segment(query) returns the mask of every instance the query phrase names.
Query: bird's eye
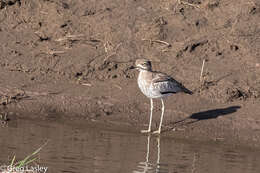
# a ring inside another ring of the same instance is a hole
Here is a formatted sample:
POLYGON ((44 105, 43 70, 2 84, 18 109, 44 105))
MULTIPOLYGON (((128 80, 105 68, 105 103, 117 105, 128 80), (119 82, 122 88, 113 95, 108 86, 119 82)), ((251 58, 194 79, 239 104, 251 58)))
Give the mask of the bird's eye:
POLYGON ((151 64, 150 62, 144 62, 143 65, 148 66, 152 65, 151 64))

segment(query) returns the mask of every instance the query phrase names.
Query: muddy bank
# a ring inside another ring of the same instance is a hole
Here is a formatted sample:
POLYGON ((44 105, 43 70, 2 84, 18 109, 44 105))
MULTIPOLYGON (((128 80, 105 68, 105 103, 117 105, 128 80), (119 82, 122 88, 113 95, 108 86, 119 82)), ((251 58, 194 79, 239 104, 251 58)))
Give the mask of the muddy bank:
MULTIPOLYGON (((260 4, 255 0, 246 2, 233 0, 195 1, 114 1, 66 1, 56 0, 48 1, 40 0, 34 1, 0 0, 0 102, 3 122, 7 113, 11 122, 17 116, 23 118, 39 118, 50 121, 57 121, 64 118, 73 120, 98 121, 112 124, 119 130, 134 128, 133 132, 137 132, 147 126, 149 111, 149 100, 143 96, 137 87, 136 80, 137 74, 129 68, 137 58, 145 57, 152 60, 154 69, 168 73, 196 93, 192 96, 180 95, 173 96, 167 99, 164 126, 166 131, 163 135, 184 137, 199 140, 228 141, 255 146, 260 146, 260 120, 259 116, 260 90, 260 23, 260 4), (205 58, 206 62, 202 81, 199 80, 202 62, 205 58)), ((156 101, 153 129, 157 126, 160 113, 160 103, 156 101)))
MULTIPOLYGON (((102 82, 92 83, 92 86, 82 86, 77 84, 65 83, 59 83, 54 86, 45 84, 39 85, 36 89, 35 87, 19 90, 23 92, 12 97, 7 105, 2 106, 1 113, 7 117, 7 121, 2 123, 4 128, 8 128, 8 123, 14 121, 18 118, 27 119, 34 119, 46 122, 55 121, 60 122, 64 121, 89 126, 89 122, 94 124, 91 126, 101 127, 109 130, 124 131, 135 133, 140 133, 140 130, 148 128, 149 112, 150 108, 149 99, 145 98, 138 90, 137 85, 130 85, 136 81, 134 80, 127 85, 114 84, 107 90, 102 92, 101 88, 108 87, 102 82), (118 86, 128 90, 119 89, 118 86), (96 92, 97 89, 101 91, 96 92)), ((163 132, 162 136, 177 138, 184 138, 196 141, 214 142, 232 145, 246 145, 259 147, 260 133, 260 122, 258 114, 259 108, 259 101, 238 101, 230 103, 219 103, 204 99, 197 94, 190 96, 180 94, 166 99, 166 106, 165 117, 163 125, 163 132)), ((160 101, 155 101, 154 117, 153 122, 153 128, 155 131, 158 127, 161 110, 160 101)), ((17 88, 13 91, 17 93, 17 88)))

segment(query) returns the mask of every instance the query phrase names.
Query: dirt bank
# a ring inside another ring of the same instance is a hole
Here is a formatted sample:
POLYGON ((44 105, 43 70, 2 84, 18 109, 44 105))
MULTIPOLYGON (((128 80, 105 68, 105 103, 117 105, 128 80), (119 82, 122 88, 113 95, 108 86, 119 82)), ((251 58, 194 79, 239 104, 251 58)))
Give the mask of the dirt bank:
MULTIPOLYGON (((168 98, 166 105, 164 135, 185 137, 201 140, 216 140, 260 146, 260 13, 260 3, 255 0, 244 1, 240 0, 182 0, 178 1, 162 0, 145 1, 127 0, 74 1, 66 0, 0 0, 0 100, 2 119, 7 115, 11 122, 17 113, 19 117, 36 118, 55 121, 63 118, 90 121, 100 121, 115 124, 120 124, 119 129, 130 129, 133 125, 135 133, 144 127, 148 123, 149 107, 149 100, 143 96, 137 87, 136 81, 137 73, 129 68, 137 58, 145 57, 152 60, 154 69, 168 73, 194 91, 195 95, 189 96, 179 94, 168 98), (203 80, 199 81, 202 61, 206 59, 203 80)), ((160 111, 160 103, 156 101, 154 129, 158 122, 160 111)))

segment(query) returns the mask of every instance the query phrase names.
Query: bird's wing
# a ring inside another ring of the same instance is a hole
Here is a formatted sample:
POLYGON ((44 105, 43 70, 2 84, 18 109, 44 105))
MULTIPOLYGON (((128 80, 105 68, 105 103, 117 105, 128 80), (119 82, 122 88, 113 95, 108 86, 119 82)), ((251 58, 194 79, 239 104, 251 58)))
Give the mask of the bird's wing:
POLYGON ((155 88, 160 89, 160 92, 163 93, 173 93, 182 92, 180 91, 191 94, 192 92, 190 91, 186 88, 180 83, 174 79, 170 76, 164 73, 156 72, 157 73, 153 73, 153 78, 152 82, 155 88))
POLYGON ((175 93, 179 91, 180 89, 179 85, 181 85, 178 82, 171 77, 166 74, 157 72, 158 73, 153 73, 153 78, 152 82, 155 88, 159 89, 161 93, 168 93, 166 92, 171 93, 169 92, 175 93))
POLYGON ((154 72, 153 75, 153 81, 152 79, 153 83, 168 82, 170 82, 168 81, 179 83, 170 76, 164 73, 156 72, 154 72))

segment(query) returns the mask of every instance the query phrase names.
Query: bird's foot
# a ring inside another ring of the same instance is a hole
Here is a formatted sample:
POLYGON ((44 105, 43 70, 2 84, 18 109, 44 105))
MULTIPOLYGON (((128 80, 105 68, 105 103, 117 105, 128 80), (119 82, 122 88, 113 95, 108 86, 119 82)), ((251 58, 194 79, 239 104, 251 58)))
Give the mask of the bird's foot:
POLYGON ((154 133, 152 134, 160 134, 161 132, 161 130, 157 130, 152 132, 154 133))
POLYGON ((150 133, 152 131, 150 130, 141 130, 141 133, 150 133))

